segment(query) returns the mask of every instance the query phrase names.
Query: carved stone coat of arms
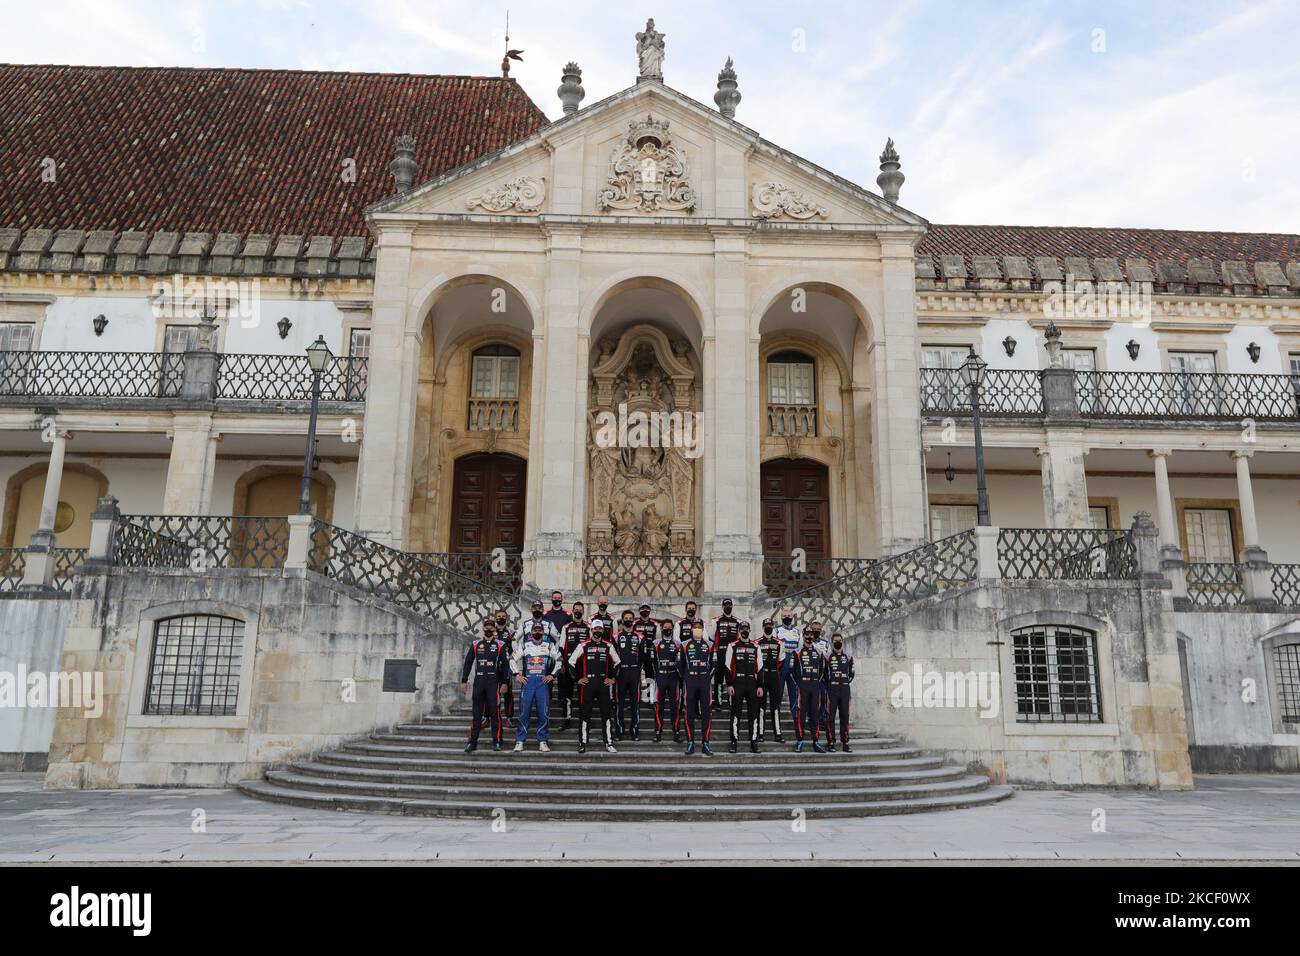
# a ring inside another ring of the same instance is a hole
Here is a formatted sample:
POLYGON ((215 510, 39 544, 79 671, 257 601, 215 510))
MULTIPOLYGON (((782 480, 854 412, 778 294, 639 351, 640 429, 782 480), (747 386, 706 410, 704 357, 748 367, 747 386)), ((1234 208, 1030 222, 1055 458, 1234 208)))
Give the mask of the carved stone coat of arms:
POLYGON ((600 210, 628 210, 644 213, 667 211, 693 211, 696 203, 695 193, 687 180, 687 169, 684 152, 670 141, 668 121, 658 121, 647 115, 645 121, 631 121, 625 142, 612 154, 608 181, 598 194, 597 205, 600 210))

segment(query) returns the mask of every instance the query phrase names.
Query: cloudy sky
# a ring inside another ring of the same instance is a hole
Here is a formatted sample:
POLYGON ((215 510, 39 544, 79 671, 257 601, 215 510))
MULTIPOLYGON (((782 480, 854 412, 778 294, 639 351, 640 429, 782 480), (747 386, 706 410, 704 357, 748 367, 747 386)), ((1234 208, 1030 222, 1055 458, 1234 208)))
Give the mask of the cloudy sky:
POLYGON ((655 0, 651 4, 540 0, 228 0, 224 3, 79 0, 1 1, 0 62, 284 68, 485 75, 499 71, 507 6, 512 46, 526 51, 512 73, 551 118, 561 113, 555 91, 563 63, 574 58, 582 65, 588 104, 633 83, 636 71, 633 36, 650 14, 667 37, 665 83, 711 105, 717 71, 728 54, 735 59, 743 99, 736 118, 785 147, 874 190, 878 154, 887 135, 895 138, 907 177, 902 204, 935 222, 1134 226, 1280 232, 1300 231, 1300 113, 1294 100, 1300 74, 1300 4, 1290 0, 1145 0, 1141 2, 867 0, 784 2, 655 0))

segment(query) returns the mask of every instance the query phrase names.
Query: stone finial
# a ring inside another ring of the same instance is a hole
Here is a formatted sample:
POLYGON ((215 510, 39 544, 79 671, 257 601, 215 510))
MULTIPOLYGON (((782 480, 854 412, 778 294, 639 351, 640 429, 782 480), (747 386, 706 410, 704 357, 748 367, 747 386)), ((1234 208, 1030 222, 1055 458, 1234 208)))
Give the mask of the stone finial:
POLYGON ((562 81, 557 91, 565 114, 571 114, 577 111, 580 103, 585 96, 585 90, 581 84, 582 71, 576 62, 571 61, 563 67, 562 81))
POLYGON ((714 96, 714 101, 723 116, 730 119, 735 117, 736 108, 742 97, 738 90, 737 78, 732 59, 729 55, 717 78, 717 91, 714 96))
POLYGON ((399 194, 408 192, 413 186, 418 169, 418 165, 414 157, 415 141, 413 137, 406 135, 399 135, 395 141, 395 159, 388 165, 394 180, 396 188, 399 194))
POLYGON ((881 172, 876 181, 885 199, 892 203, 897 203, 899 196, 900 189, 905 180, 905 176, 901 172, 901 164, 899 155, 894 146, 893 139, 889 138, 880 156, 880 166, 881 172))
POLYGON ((1044 334, 1050 368, 1062 368, 1061 339, 1061 332, 1053 322, 1049 322, 1044 334))

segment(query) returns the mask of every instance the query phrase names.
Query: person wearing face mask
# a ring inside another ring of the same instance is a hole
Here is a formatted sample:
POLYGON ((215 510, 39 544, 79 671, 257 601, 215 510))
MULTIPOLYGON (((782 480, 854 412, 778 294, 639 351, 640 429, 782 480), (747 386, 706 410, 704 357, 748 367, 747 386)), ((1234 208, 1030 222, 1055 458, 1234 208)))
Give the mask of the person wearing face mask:
POLYGON ((746 712, 750 750, 754 753, 760 753, 757 738, 762 695, 763 653, 750 638, 750 624, 741 621, 736 639, 726 647, 724 663, 725 680, 730 701, 730 753, 737 753, 740 712, 743 706, 746 712))
POLYGON ((762 632, 756 643, 763 656, 762 682, 763 694, 761 702, 757 740, 763 743, 769 723, 774 733, 774 740, 778 743, 783 742, 780 720, 782 673, 785 669, 786 653, 784 644, 774 635, 774 621, 770 618, 765 618, 762 623, 762 632))
POLYGON ((818 739, 820 707, 826 676, 826 657, 815 647, 812 632, 803 634, 802 645, 794 657, 792 668, 800 698, 799 707, 795 723, 797 735, 796 752, 803 752, 806 737, 811 732, 814 752, 826 753, 818 739))
MULTIPOLYGON (((825 657, 829 656, 831 649, 829 643, 823 636, 823 631, 821 623, 817 621, 812 621, 805 628, 805 633, 812 635, 814 647, 825 657)), ((818 713, 818 726, 826 728, 828 715, 829 699, 826 688, 824 685, 818 713)))
POLYGON ((799 703, 799 690, 792 672, 794 658, 803 643, 800 631, 794 624, 793 612, 787 608, 780 613, 780 623, 774 629, 774 633, 784 646, 785 654, 785 661, 781 675, 781 681, 785 694, 788 699, 792 724, 796 723, 799 703))
POLYGON ((542 622, 537 622, 527 639, 520 639, 510 659, 514 681, 521 687, 520 702, 520 720, 516 731, 514 752, 523 752, 533 709, 537 709, 538 721, 536 733, 540 751, 549 752, 550 686, 560 665, 559 651, 555 642, 546 639, 542 622))
POLYGON ((485 619, 482 626, 482 638, 471 643, 463 663, 461 677, 461 692, 471 695, 472 719, 465 752, 472 753, 477 749, 479 736, 486 716, 491 722, 493 749, 499 751, 501 747, 501 722, 500 697, 508 678, 509 665, 504 652, 504 646, 496 639, 494 622, 485 619))
POLYGON ((615 625, 615 621, 608 608, 609 602, 608 596, 603 595, 597 596, 597 610, 591 617, 591 622, 601 621, 607 634, 613 633, 615 625))
POLYGON ((828 715, 826 724, 827 746, 830 753, 835 751, 835 728, 837 717, 839 722, 841 747, 845 753, 852 752, 848 736, 851 689, 851 683, 854 676, 853 657, 844 650, 844 636, 836 632, 831 639, 831 651, 827 658, 826 671, 826 691, 828 699, 828 715))
POLYGON ((715 706, 721 707, 723 703, 726 670, 725 663, 727 647, 736 640, 741 622, 732 612, 734 605, 730 597, 722 600, 722 614, 713 619, 713 642, 718 658, 715 670, 715 681, 714 696, 715 706))
POLYGON ((692 635, 694 626, 698 623, 702 628, 705 622, 699 617, 697 611, 698 607, 696 601, 688 601, 685 605, 685 616, 677 622, 677 639, 682 642, 692 635))
MULTIPOLYGON (((495 617, 495 636, 502 644, 507 661, 512 659, 514 652, 514 643, 515 631, 510 625, 507 611, 503 608, 497 611, 495 617)), ((506 680, 502 696, 502 702, 504 718, 507 726, 515 728, 515 701, 512 681, 506 680)))
POLYGON ((637 623, 629 610, 622 614, 621 626, 612 643, 619 659, 616 688, 615 711, 615 739, 621 741, 626 733, 634 740, 639 740, 640 687, 643 668, 643 639, 636 629, 637 623))
POLYGON ((580 720, 579 753, 585 753, 589 742, 589 728, 593 707, 599 706, 606 752, 616 753, 611 734, 611 692, 618 670, 619 658, 611 643, 604 638, 603 627, 597 624, 592 626, 590 636, 577 647, 568 660, 578 687, 580 720))
POLYGON ((551 625, 553 635, 557 636, 562 633, 563 627, 572 620, 571 614, 563 608, 563 593, 557 590, 551 593, 551 606, 542 617, 551 625))
POLYGON ((662 634, 654 641, 648 660, 655 687, 654 711, 656 726, 654 742, 661 742, 664 731, 664 720, 667 715, 674 742, 681 743, 680 716, 681 662, 681 648, 673 634, 672 620, 665 620, 662 624, 662 634))
POLYGON ((702 723, 701 749, 705 756, 713 756, 710 745, 711 723, 712 719, 710 702, 713 680, 713 671, 716 665, 716 653, 704 635, 704 622, 695 621, 687 636, 680 644, 681 657, 680 672, 683 686, 684 720, 687 732, 688 744, 685 753, 689 755, 695 753, 696 739, 694 728, 697 714, 702 723))
POLYGON ((534 600, 531 605, 531 611, 530 616, 521 620, 516 630, 517 633, 526 634, 531 634, 534 622, 543 622, 545 635, 548 640, 558 641, 561 633, 544 617, 544 604, 539 600, 534 600))
POLYGON ((580 644, 591 636, 591 627, 584 619, 585 608, 582 602, 574 602, 571 619, 565 626, 558 641, 561 664, 561 670, 557 684, 559 705, 563 708, 563 722, 560 731, 566 731, 571 727, 576 689, 572 669, 568 662, 569 658, 580 644))

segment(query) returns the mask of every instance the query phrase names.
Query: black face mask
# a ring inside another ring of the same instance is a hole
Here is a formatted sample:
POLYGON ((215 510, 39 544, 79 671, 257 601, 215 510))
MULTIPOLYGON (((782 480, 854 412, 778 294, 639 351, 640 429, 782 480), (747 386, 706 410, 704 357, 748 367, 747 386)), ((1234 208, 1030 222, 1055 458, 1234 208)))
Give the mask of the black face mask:
POLYGON ((640 616, 644 619, 649 619, 650 612, 648 608, 644 610, 640 611, 640 616))
POLYGON ((793 618, 785 617, 787 618, 782 618, 782 624, 785 626, 791 626, 793 618))
POLYGON ((484 640, 491 640, 494 636, 493 632, 489 631, 484 631, 483 636, 484 640))
POLYGON ((626 629, 630 629, 633 625, 633 621, 629 619, 626 619, 620 623, 622 623, 622 627, 626 629))
POLYGON ((582 609, 577 609, 572 612, 573 620, 580 620, 584 613, 582 609))
POLYGON ((834 641, 833 645, 835 649, 842 649, 843 645, 843 641, 834 641))
POLYGON ((765 635, 771 635, 773 632, 773 625, 763 625, 763 631, 765 635))
POLYGON ((606 603, 600 603, 598 606, 598 610, 602 613, 604 613, 608 606, 606 603))
POLYGON ((539 609, 533 609, 532 614, 535 619, 542 617, 542 611, 539 609))
POLYGON ((557 609, 561 607, 562 603, 562 600, 552 599, 552 606, 557 609))
POLYGON ((687 607, 686 612, 686 616, 689 618, 694 618, 697 609, 693 607, 687 607))
POLYGON ((722 607, 724 614, 730 615, 733 609, 733 606, 725 603, 722 607))

